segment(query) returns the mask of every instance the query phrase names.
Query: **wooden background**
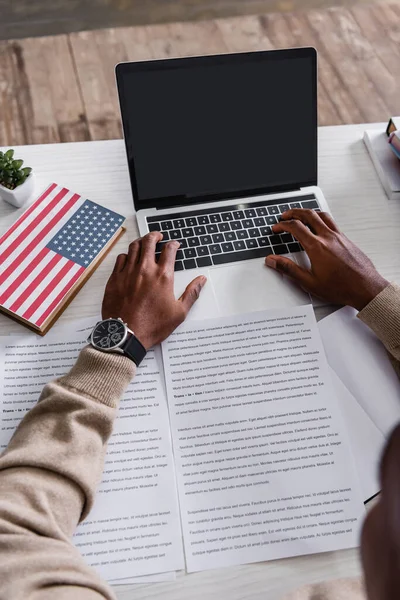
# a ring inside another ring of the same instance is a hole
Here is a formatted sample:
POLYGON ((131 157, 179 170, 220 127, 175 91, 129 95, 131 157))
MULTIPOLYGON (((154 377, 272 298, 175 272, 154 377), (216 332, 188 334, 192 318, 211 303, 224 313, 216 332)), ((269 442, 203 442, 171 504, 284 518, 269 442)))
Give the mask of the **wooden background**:
POLYGON ((351 8, 339 7, 323 10, 238 17, 216 20, 97 30, 54 36, 0 42, 0 146, 8 145, 109 139, 122 137, 113 66, 120 61, 312 45, 319 50, 319 122, 323 125, 386 121, 389 116, 400 113, 400 4, 383 3, 370 5, 358 4, 351 8))

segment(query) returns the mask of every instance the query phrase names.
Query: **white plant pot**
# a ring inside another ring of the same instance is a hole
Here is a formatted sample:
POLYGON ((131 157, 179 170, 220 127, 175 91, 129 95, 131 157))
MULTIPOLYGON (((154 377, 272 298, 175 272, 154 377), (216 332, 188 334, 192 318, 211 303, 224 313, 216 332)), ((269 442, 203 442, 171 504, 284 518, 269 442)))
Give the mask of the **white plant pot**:
POLYGON ((13 190, 9 190, 9 189, 0 184, 0 196, 3 200, 12 205, 19 208, 26 204, 29 199, 33 195, 35 187, 35 179, 33 171, 24 182, 24 183, 13 190))

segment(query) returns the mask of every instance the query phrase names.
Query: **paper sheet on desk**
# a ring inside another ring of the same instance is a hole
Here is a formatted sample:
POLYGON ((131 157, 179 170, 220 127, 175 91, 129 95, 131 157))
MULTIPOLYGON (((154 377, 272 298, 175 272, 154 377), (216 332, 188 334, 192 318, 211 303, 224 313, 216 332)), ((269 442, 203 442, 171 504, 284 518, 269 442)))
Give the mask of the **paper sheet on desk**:
MULTIPOLYGON (((178 570, 184 567, 183 553, 171 447, 160 348, 148 354, 139 373, 128 389, 121 404, 106 458, 103 480, 97 495, 94 507, 86 521, 78 527, 74 540, 84 557, 105 579, 110 580, 178 570), (156 487, 145 487, 149 483, 156 483, 156 487)), ((0 338, 1 369, 0 396, 3 400, 1 415, 0 448, 4 449, 23 414, 35 404, 44 385, 49 381, 65 373, 74 362, 87 337, 86 330, 93 326, 93 319, 78 321, 63 328, 58 328, 43 338, 28 333, 13 340, 8 337, 0 338), (26 379, 17 381, 19 371, 10 371, 14 360, 18 361, 18 369, 25 368, 26 379), (5 405, 15 411, 5 417, 3 410, 5 405), (10 358, 5 365, 6 353, 18 355, 10 358), (38 351, 42 353, 38 361, 38 351)))
POLYGON ((328 370, 312 307, 307 306, 283 311, 271 311, 198 322, 186 322, 162 345, 188 572, 353 547, 358 544, 359 527, 364 513, 362 499, 339 408, 335 401, 328 370))
POLYGON ((346 307, 325 318, 318 324, 329 364, 383 435, 388 436, 392 429, 400 420, 400 383, 389 359, 385 348, 375 335, 357 316, 356 310, 346 307))

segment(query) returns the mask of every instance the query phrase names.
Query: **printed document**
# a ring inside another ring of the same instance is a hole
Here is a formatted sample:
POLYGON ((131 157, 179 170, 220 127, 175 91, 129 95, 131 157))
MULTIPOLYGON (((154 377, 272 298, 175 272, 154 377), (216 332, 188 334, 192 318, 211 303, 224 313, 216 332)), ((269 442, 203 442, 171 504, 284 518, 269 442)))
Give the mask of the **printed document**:
POLYGON ((334 396, 327 364, 312 307, 306 306, 282 311, 270 311, 204 321, 184 323, 163 345, 163 352, 187 566, 189 572, 353 547, 357 545, 364 508, 353 460, 340 410, 334 396))
MULTIPOLYGON (((122 399, 113 433, 108 446, 103 479, 97 494, 95 504, 87 520, 78 527, 73 541, 88 562, 108 581, 184 569, 184 562, 165 389, 160 348, 148 353, 133 381, 122 399)), ((76 333, 70 327, 50 333, 44 338, 28 333, 13 339, 6 337, 0 338, 0 398, 4 401, 0 405, 0 451, 4 450, 19 421, 37 401, 45 384, 67 372, 74 363, 87 338, 85 323, 79 320, 72 328, 78 330, 78 323, 82 330, 76 333)), ((91 319, 89 329, 95 324, 91 319)))

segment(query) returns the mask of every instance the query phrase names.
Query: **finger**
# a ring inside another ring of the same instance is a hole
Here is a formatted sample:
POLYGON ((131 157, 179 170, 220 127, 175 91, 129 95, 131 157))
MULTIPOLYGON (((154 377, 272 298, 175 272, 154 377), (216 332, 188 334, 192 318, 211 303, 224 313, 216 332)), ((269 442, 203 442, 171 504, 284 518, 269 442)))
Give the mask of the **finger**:
POLYGON ((292 209, 282 214, 282 220, 298 220, 311 228, 314 233, 318 234, 322 234, 326 231, 327 227, 324 221, 320 218, 319 214, 313 210, 307 209, 292 209))
POLYGON ((307 250, 313 242, 317 239, 315 235, 300 221, 293 220, 291 221, 283 221, 273 226, 273 232, 276 234, 283 233, 287 232, 292 234, 300 243, 303 247, 307 250))
POLYGON ((131 271, 132 271, 138 262, 139 256, 140 256, 141 246, 141 238, 137 238, 139 239, 133 241, 129 246, 126 268, 131 271))
POLYGON ((156 244, 162 240, 163 236, 159 231, 155 231, 148 234, 142 238, 141 245, 141 251, 139 260, 142 264, 146 262, 147 263, 153 262, 155 265, 155 254, 156 244))
POLYGON ((121 254, 117 256, 117 257, 112 274, 116 274, 122 272, 125 266, 127 259, 127 255, 125 254, 121 254))
POLYGON ((311 272, 304 269, 299 266, 291 260, 279 255, 268 255, 265 261, 266 265, 284 274, 309 291, 312 289, 314 281, 311 272))
POLYGON ((207 278, 204 276, 200 276, 195 279, 189 284, 179 300, 183 305, 185 310, 186 316, 192 307, 199 297, 202 289, 207 282, 207 278))
POLYGON ((163 248, 159 259, 158 264, 165 271, 174 272, 174 268, 176 257, 177 252, 180 246, 180 243, 176 241, 172 241, 167 243, 163 248))
POLYGON ((329 228, 333 231, 337 233, 341 232, 340 231, 334 220, 330 214, 325 212, 321 212, 319 213, 318 213, 320 218, 322 219, 327 226, 329 228))

